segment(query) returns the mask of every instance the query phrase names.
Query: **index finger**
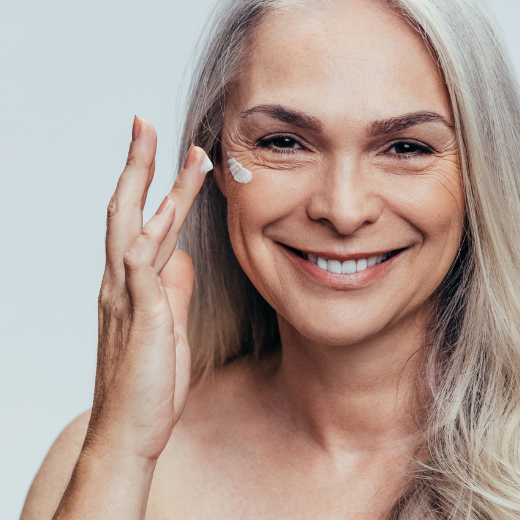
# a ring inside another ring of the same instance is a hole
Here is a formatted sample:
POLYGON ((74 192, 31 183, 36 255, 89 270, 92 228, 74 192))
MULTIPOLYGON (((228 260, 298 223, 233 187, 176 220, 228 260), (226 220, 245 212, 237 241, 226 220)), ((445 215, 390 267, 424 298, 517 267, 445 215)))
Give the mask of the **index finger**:
POLYGON ((175 249, 179 237, 180 231, 188 213, 204 181, 206 173, 213 169, 213 165, 207 155, 202 148, 192 145, 191 146, 185 160, 184 166, 179 173, 171 190, 168 196, 175 204, 175 219, 167 236, 162 243, 155 262, 155 269, 160 273, 171 257, 175 249))

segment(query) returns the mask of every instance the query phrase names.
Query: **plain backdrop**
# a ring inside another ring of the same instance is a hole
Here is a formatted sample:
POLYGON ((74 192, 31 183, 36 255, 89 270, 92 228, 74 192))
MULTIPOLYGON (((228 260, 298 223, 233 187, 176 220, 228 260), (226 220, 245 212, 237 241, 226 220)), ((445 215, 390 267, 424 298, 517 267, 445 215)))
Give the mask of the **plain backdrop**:
MULTIPOLYGON (((156 176, 144 216, 149 218, 171 186, 177 149, 180 108, 185 94, 191 53, 206 18, 217 0, 140 0, 3 0, 0 9, 0 217, 4 225, 0 235, 0 519, 18 519, 29 485, 54 439, 70 420, 91 406, 94 380, 97 332, 97 296, 104 265, 104 238, 106 207, 126 159, 134 114, 148 118, 155 126, 159 137, 156 176)), ((520 70, 519 0, 490 0, 504 29, 516 67, 520 70)))

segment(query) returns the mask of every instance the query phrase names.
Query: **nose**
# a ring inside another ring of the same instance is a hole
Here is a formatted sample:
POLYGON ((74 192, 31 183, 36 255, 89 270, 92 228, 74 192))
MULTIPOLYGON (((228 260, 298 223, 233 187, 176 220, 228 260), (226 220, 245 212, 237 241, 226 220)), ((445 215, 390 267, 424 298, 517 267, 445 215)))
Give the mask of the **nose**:
POLYGON ((361 228, 377 221, 381 215, 381 201, 377 194, 377 187, 375 179, 371 177, 370 172, 363 170, 361 158, 350 156, 327 161, 319 178, 319 185, 313 189, 312 196, 308 202, 307 213, 312 220, 323 222, 341 235, 351 235, 361 228))

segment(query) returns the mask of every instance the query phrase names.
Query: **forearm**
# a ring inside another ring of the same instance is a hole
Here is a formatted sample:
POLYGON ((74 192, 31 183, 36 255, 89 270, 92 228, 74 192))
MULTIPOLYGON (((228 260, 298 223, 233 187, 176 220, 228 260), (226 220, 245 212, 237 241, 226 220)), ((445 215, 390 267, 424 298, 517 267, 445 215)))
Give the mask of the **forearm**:
POLYGON ((149 493, 156 462, 138 457, 130 457, 121 452, 104 453, 100 450, 91 449, 81 453, 67 488, 54 515, 52 520, 105 520, 109 518, 115 520, 143 520, 145 516, 149 493))
POLYGON ((127 163, 108 208, 106 249, 107 259, 99 300, 99 343, 93 409, 86 445, 82 451, 65 492, 52 520, 142 520, 145 516, 150 488, 157 459, 165 448, 186 401, 190 379, 190 349, 187 343, 187 317, 194 280, 192 263, 188 256, 175 248, 185 218, 204 181, 204 175, 213 165, 203 150, 192 145, 171 191, 152 218, 143 226, 142 206, 154 171, 157 135, 149 122, 135 118, 127 163))

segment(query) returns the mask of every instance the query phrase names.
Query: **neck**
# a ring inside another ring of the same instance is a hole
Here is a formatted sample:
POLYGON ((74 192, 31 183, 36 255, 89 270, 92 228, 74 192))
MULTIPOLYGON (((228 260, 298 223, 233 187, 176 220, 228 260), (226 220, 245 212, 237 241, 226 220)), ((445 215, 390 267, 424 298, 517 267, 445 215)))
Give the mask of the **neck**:
POLYGON ((320 444, 329 449, 353 449, 374 452, 407 443, 417 432, 417 394, 420 359, 419 351, 425 342, 426 318, 416 316, 375 337, 359 343, 343 347, 322 345, 303 336, 279 315, 279 322, 282 345, 282 357, 275 376, 275 389, 288 416, 307 432, 320 444))

